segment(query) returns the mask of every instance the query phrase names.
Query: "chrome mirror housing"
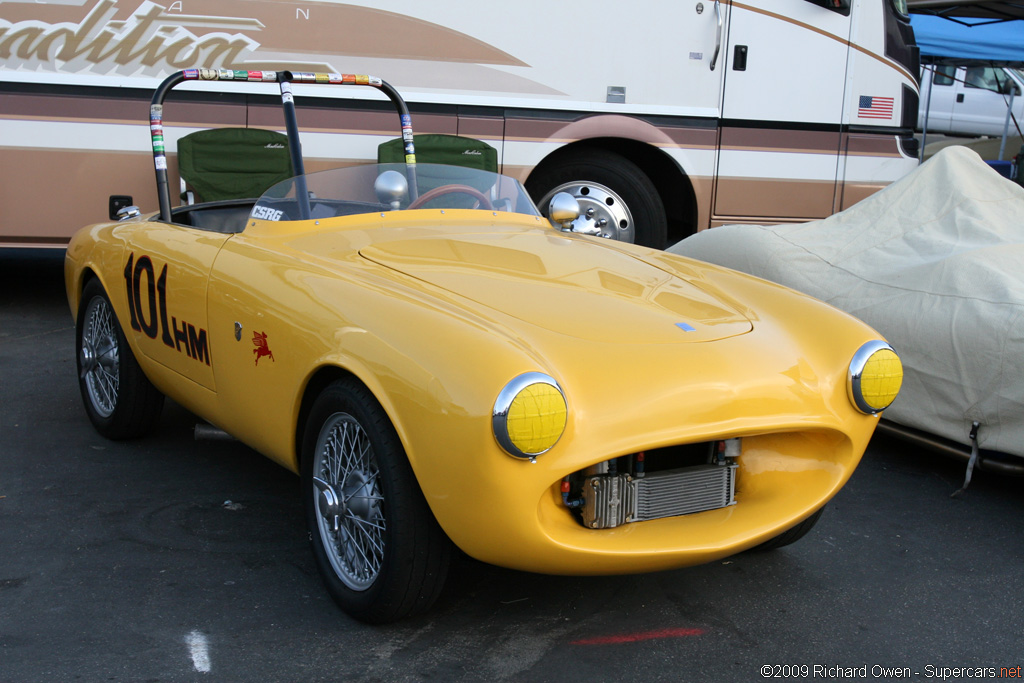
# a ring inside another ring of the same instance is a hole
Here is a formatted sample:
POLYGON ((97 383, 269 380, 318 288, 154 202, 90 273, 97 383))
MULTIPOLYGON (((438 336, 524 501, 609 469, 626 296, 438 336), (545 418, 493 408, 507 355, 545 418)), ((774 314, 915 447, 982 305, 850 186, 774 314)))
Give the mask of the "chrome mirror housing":
POLYGON ((402 173, 394 170, 387 170, 380 174, 375 181, 374 188, 377 197, 380 202, 388 204, 392 210, 399 210, 401 205, 402 200, 408 196, 409 188, 408 181, 402 173))
POLYGON ((551 198, 548 208, 548 215, 552 224, 559 226, 562 231, 572 231, 574 221, 580 217, 580 207, 579 203, 574 196, 566 192, 558 192, 551 198))
POLYGON ((594 207, 588 208, 585 215, 581 215, 581 208, 578 198, 567 192, 558 192, 551 198, 548 208, 548 216, 552 223, 558 225, 563 232, 571 232, 608 238, 615 237, 611 232, 606 232, 606 227, 608 223, 607 217, 597 215, 594 207))
POLYGON ((136 217, 142 214, 139 207, 134 205, 129 206, 125 206, 116 211, 117 220, 121 221, 136 217))

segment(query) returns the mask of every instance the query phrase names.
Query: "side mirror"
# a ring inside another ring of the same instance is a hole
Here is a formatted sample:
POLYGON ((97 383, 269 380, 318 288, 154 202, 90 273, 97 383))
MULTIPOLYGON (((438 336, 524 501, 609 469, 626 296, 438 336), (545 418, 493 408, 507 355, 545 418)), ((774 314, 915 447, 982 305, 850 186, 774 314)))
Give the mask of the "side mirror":
POLYGON ((574 196, 565 192, 558 192, 551 198, 548 208, 548 216, 553 225, 559 226, 562 231, 571 231, 573 227, 573 223, 580 215, 580 205, 574 196))

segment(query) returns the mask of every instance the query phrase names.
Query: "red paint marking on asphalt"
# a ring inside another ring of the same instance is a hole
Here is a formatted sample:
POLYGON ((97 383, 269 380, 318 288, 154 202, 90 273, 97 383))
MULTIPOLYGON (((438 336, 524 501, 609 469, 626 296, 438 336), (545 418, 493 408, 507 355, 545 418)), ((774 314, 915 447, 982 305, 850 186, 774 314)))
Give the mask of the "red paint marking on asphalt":
POLYGON ((673 628, 639 633, 603 636, 572 641, 572 645, 595 645, 618 644, 637 642, 660 639, 688 637, 703 635, 705 630, 697 628, 673 628))

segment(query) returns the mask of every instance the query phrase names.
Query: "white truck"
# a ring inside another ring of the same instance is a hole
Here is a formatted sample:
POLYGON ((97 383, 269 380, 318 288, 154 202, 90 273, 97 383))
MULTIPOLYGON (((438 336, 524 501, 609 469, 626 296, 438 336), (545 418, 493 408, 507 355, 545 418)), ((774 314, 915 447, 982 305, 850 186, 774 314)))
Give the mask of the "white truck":
MULTIPOLYGON (((481 139, 496 148, 501 171, 522 180, 541 207, 556 190, 570 190, 592 220, 614 227, 616 238, 662 247, 702 228, 729 222, 781 222, 823 217, 844 208, 909 172, 918 163, 913 134, 918 108, 918 58, 904 0, 600 0, 585 4, 534 0, 490 4, 451 0, 381 0, 374 2, 227 0, 156 2, 149 0, 3 0, 0 11, 0 245, 64 245, 78 226, 107 218, 109 194, 131 195, 145 211, 156 207, 147 113, 152 90, 167 73, 191 67, 249 70, 268 69, 372 74, 391 82, 410 104, 418 132, 449 133, 481 139)), ((296 97, 303 97, 302 140, 309 170, 371 160, 394 127, 384 104, 363 93, 324 94, 296 86, 296 97)), ((227 83, 215 98, 188 91, 167 102, 167 147, 191 131, 225 125, 283 130, 272 86, 227 83)))
POLYGON ((930 133, 970 136, 985 136, 1020 135, 1024 122, 1024 74, 1021 70, 1005 67, 981 65, 965 66, 938 65, 926 67, 923 71, 921 105, 917 127, 930 133))

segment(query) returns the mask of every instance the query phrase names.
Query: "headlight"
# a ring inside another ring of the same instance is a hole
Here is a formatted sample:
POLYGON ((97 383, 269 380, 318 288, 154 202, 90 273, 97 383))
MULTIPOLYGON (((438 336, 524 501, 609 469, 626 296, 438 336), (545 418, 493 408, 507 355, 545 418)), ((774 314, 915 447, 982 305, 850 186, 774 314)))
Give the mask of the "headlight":
POLYGON ((498 442, 511 456, 531 459, 549 450, 557 443, 565 428, 567 417, 567 405, 563 392, 555 380, 549 376, 538 372, 529 372, 512 379, 499 394, 494 406, 492 422, 494 434, 498 442))
POLYGON ((855 354, 849 368, 848 391, 850 399, 861 412, 871 415, 877 414, 889 406, 896 397, 902 384, 903 372, 901 361, 890 345, 880 340, 876 340, 863 344, 855 354))

